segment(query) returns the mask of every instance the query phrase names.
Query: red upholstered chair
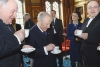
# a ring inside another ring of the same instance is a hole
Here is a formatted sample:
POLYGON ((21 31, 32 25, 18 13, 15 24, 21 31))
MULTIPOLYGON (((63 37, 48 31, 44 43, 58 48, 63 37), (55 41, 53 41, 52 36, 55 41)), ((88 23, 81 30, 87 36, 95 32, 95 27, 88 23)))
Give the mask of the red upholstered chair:
POLYGON ((65 39, 65 40, 62 44, 62 51, 69 51, 70 49, 70 40, 66 38, 65 39))

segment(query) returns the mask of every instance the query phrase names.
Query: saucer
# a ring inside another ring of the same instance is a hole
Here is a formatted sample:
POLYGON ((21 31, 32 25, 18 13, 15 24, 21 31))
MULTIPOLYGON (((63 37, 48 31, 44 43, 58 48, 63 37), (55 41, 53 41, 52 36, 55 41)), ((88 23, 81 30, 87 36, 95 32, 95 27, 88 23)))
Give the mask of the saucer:
POLYGON ((61 50, 56 51, 58 52, 51 51, 52 54, 57 54, 61 53, 61 50))
POLYGON ((35 48, 24 48, 20 50, 25 53, 29 53, 35 50, 35 48))
POLYGON ((80 36, 81 35, 75 34, 76 36, 80 36))

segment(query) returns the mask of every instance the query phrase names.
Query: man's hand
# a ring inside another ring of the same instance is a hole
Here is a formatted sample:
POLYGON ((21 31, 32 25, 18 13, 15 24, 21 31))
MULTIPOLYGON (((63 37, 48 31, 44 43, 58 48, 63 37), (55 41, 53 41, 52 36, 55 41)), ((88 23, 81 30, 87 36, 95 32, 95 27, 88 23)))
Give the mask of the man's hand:
POLYGON ((29 45, 25 45, 21 48, 33 48, 33 47, 29 45))
POLYGON ((21 40, 19 41, 23 41, 25 37, 25 32, 22 28, 21 30, 15 32, 14 35, 15 35, 21 40))
POLYGON ((46 47, 47 51, 50 51, 54 49, 55 47, 55 45, 51 43, 52 44, 48 44, 46 47))
POLYGON ((83 33, 79 36, 77 36, 85 40, 88 38, 88 33, 83 33))

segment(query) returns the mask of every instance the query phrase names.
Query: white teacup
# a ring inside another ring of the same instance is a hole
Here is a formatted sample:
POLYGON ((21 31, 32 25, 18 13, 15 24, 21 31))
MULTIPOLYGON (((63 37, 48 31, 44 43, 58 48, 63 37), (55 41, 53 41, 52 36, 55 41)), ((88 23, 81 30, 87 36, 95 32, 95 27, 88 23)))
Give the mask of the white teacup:
POLYGON ((76 33, 77 35, 81 35, 82 34, 82 30, 77 30, 76 33))
POLYGON ((59 46, 55 46, 55 49, 54 47, 53 52, 56 52, 54 53, 58 52, 59 48, 59 46))
POLYGON ((27 38, 29 35, 29 29, 25 29, 25 37, 27 38))

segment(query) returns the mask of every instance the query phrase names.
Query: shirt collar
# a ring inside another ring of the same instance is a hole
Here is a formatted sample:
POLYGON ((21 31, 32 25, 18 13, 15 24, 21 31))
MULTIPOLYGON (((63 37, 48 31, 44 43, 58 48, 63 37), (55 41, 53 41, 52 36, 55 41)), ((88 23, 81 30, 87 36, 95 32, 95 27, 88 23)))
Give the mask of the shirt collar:
POLYGON ((78 23, 73 22, 74 25, 78 25, 78 23))
POLYGON ((42 33, 44 31, 39 27, 38 23, 37 26, 42 33))

